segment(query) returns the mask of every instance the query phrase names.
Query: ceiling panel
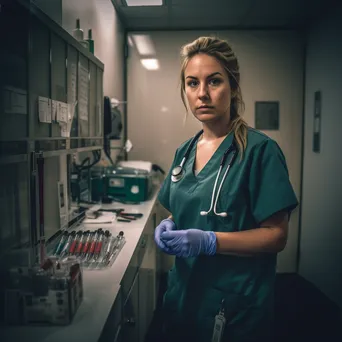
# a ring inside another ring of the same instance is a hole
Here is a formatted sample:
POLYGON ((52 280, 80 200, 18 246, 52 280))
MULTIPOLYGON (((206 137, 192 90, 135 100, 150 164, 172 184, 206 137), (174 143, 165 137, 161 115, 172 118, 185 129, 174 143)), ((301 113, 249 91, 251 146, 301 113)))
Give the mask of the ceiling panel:
POLYGON ((170 0, 168 1, 166 0, 167 4, 171 5, 172 6, 182 6, 187 7, 191 6, 195 9, 202 6, 207 7, 228 6, 244 6, 256 0, 234 0, 236 1, 228 0, 170 0))
POLYGON ((303 27, 308 21, 312 21, 324 11, 329 9, 336 2, 341 0, 229 0, 164 0, 164 5, 156 7, 128 7, 123 4, 123 0, 112 0, 128 30, 163 29, 192 29, 229 28, 294 28, 303 27))
POLYGON ((149 20, 144 19, 140 18, 131 18, 127 20, 127 25, 133 30, 139 29, 140 30, 154 29, 158 27, 164 28, 169 26, 167 17, 162 17, 158 18, 149 18, 149 20))
POLYGON ((230 18, 224 17, 220 17, 222 18, 216 18, 210 21, 206 21, 204 20, 205 18, 173 18, 170 19, 170 23, 173 27, 177 27, 177 25, 180 27, 184 27, 189 29, 192 28, 209 28, 228 27, 232 27, 238 25, 240 21, 240 19, 236 17, 230 18))
POLYGON ((167 7, 161 7, 163 6, 159 7, 122 7, 122 13, 128 18, 141 18, 145 19, 150 18, 157 18, 159 17, 168 15, 168 11, 167 7))
POLYGON ((211 20, 215 19, 215 17, 222 17, 227 16, 231 17, 235 16, 239 17, 247 12, 249 8, 248 6, 245 7, 239 6, 235 8, 221 7, 219 9, 210 7, 208 8, 204 7, 202 8, 198 8, 195 12, 191 7, 173 6, 168 12, 174 17, 205 17, 211 20))

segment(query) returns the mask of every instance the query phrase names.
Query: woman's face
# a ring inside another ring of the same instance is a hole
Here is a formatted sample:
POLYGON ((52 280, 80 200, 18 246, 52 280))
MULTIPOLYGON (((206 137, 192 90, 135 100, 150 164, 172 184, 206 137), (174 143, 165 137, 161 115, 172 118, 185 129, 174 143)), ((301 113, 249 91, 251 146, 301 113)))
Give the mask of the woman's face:
POLYGON ((191 58, 186 67, 184 75, 185 79, 185 91, 190 108, 195 117, 200 121, 204 123, 207 122, 218 121, 224 123, 229 122, 230 116, 231 90, 228 77, 226 71, 222 66, 215 58, 205 54, 198 54, 191 58))

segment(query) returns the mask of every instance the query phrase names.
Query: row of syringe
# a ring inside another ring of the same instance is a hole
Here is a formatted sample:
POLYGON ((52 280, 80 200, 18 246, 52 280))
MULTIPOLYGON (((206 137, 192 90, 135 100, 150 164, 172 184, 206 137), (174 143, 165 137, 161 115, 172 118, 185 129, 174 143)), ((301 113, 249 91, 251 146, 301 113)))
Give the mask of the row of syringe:
POLYGON ((104 231, 101 228, 95 231, 79 231, 77 232, 73 231, 69 233, 65 231, 55 249, 54 255, 63 258, 69 256, 76 256, 84 262, 90 263, 91 261, 103 263, 107 265, 111 262, 117 251, 122 247, 124 240, 124 235, 122 231, 114 238, 108 230, 104 231))

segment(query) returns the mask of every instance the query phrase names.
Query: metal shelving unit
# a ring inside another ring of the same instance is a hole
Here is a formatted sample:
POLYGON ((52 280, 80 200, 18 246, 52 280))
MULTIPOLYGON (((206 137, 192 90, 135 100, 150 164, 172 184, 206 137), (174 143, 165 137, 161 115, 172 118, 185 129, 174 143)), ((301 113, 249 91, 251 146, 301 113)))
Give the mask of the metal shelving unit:
POLYGON ((103 78, 104 64, 87 50, 66 31, 28 0, 1 0, 0 23, 0 42, 1 46, 0 69, 0 163, 4 170, 11 170, 22 178, 17 180, 13 175, 9 177, 4 173, 0 186, 3 190, 0 198, 5 204, 7 192, 14 191, 13 184, 20 183, 20 187, 16 187, 12 208, 7 204, 7 211, 3 215, 10 215, 7 226, 0 229, 0 247, 12 248, 19 243, 34 245, 37 241, 37 233, 39 225, 37 183, 37 168, 35 155, 39 155, 46 159, 44 167, 48 168, 49 184, 57 184, 60 177, 59 172, 49 172, 56 169, 57 162, 52 162, 48 159, 59 158, 74 153, 101 150, 103 146, 103 78), (52 122, 41 122, 38 104, 40 97, 48 99, 52 122), (66 122, 57 121, 51 109, 60 103, 68 109, 66 122), (27 234, 17 233, 24 226, 29 228, 27 234), (29 221, 27 225, 15 216, 29 221), (23 234, 27 237, 25 241, 21 241, 23 234))

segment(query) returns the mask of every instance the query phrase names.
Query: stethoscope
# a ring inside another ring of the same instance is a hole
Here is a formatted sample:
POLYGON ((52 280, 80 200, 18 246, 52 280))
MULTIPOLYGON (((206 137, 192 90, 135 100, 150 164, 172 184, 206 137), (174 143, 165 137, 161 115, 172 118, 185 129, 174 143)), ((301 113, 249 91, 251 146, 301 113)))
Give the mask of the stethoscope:
MULTIPOLYGON (((228 216, 226 212, 222 212, 218 213, 216 210, 218 199, 224 182, 227 176, 229 170, 235 158, 237 152, 237 148, 234 139, 232 143, 229 147, 224 153, 221 159, 220 165, 213 188, 210 207, 208 211, 200 211, 200 215, 205 216, 209 214, 213 210, 214 214, 218 216, 224 217, 228 216), (216 189, 219 177, 229 155, 231 155, 226 169, 220 184, 216 197, 215 196, 216 189)), ((184 176, 185 171, 183 166, 189 157, 191 151, 195 143, 203 133, 203 129, 194 136, 187 149, 181 161, 180 165, 177 166, 172 170, 171 177, 172 182, 179 182, 184 176)))

